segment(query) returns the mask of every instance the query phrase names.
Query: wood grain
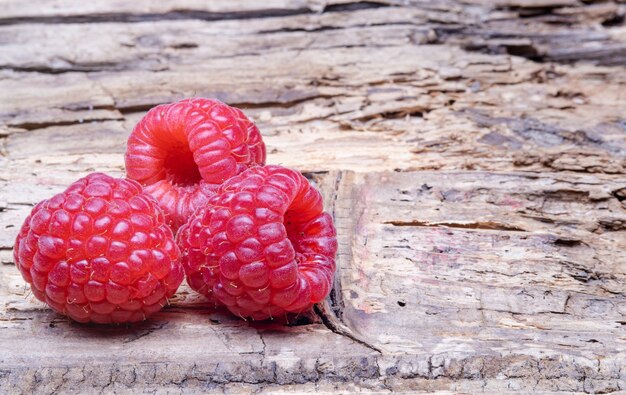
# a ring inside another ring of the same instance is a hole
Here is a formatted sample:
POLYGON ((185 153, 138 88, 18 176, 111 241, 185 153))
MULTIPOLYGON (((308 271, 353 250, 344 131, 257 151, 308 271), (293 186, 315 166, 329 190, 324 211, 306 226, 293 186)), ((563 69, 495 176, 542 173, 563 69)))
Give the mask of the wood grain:
POLYGON ((626 5, 619 1, 522 0, 298 1, 36 1, 1 0, 0 5, 0 307, 0 393, 271 392, 401 392, 437 390, 472 393, 555 391, 601 393, 626 391, 626 75, 626 5), (131 328, 76 325, 53 313, 33 298, 12 262, 13 239, 34 203, 64 189, 73 180, 95 170, 122 176, 125 141, 134 124, 151 106, 193 95, 215 97, 242 108, 258 123, 268 147, 268 161, 303 170, 323 192, 340 234, 339 269, 331 296, 312 312, 282 323, 243 322, 211 307, 184 285, 165 310, 148 322, 131 328))

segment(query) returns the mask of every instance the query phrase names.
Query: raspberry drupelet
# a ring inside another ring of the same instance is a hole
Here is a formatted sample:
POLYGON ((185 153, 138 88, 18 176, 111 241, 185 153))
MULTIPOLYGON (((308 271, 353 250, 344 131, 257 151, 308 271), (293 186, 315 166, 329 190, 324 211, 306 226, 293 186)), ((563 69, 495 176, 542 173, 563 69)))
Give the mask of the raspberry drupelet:
POLYGON ((116 179, 101 173, 94 173, 71 184, 65 191, 37 204, 25 221, 17 237, 14 250, 14 260, 24 279, 30 284, 33 294, 56 311, 80 322, 115 323, 140 321, 162 308, 176 291, 185 276, 179 260, 179 250, 174 241, 171 229, 165 224, 162 212, 153 198, 144 192, 139 184, 133 180, 116 179))
POLYGON ((127 176, 139 182, 145 187, 145 191, 155 197, 164 211, 168 223, 174 231, 185 222, 194 211, 205 204, 221 183, 251 166, 265 164, 266 150, 259 130, 240 110, 216 100, 201 98, 191 98, 170 104, 160 105, 150 110, 136 125, 129 138, 125 157, 127 176))
POLYGON ((330 215, 324 212, 320 193, 297 171, 277 166, 252 167, 225 182, 209 201, 207 207, 197 211, 180 230, 177 238, 188 283, 191 287, 217 304, 225 305, 235 315, 261 320, 304 311, 325 298, 330 291, 335 270, 335 256, 337 249, 336 232, 330 215))

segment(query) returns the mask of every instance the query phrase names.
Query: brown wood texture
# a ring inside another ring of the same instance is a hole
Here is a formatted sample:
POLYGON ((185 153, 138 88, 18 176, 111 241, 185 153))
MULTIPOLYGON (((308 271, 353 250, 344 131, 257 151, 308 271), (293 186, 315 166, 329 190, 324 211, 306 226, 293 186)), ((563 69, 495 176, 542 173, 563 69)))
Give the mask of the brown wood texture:
POLYGON ((255 1, 150 1, 0 0, 0 393, 115 393, 375 392, 447 391, 473 393, 557 391, 595 393, 626 391, 626 11, 622 1, 541 0, 255 1), (268 145, 268 161, 305 171, 321 189, 339 230, 338 271, 332 295, 313 311, 286 324, 245 322, 213 309, 184 285, 167 308, 145 323, 131 327, 79 326, 50 311, 32 296, 12 263, 12 246, 19 227, 33 205, 93 170, 122 176, 125 141, 133 125, 153 105, 195 95, 218 98, 241 108, 256 121, 268 145))

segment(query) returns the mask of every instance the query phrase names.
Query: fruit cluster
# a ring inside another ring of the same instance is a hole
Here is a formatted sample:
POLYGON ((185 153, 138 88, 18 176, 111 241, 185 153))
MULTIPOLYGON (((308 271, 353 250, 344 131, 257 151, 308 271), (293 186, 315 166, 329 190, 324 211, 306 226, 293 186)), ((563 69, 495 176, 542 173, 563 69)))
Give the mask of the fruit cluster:
POLYGON ((176 291, 185 276, 191 288, 239 316, 259 320, 305 311, 328 296, 335 270, 336 232, 330 215, 324 212, 320 193, 297 171, 282 167, 265 165, 266 149, 259 130, 240 110, 215 100, 195 98, 155 107, 140 120, 129 137, 125 158, 127 179, 118 179, 99 173, 93 173, 73 183, 63 192, 36 205, 23 224, 15 243, 14 256, 17 267, 37 298, 45 302, 54 310, 79 322, 116 323, 141 321, 162 308, 176 291))

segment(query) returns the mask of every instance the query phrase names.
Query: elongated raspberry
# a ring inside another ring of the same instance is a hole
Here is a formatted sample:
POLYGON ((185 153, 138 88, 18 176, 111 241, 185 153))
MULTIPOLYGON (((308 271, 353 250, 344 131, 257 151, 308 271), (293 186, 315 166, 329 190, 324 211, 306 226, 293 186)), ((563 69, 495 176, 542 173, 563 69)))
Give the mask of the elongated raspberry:
POLYGON ((115 323, 140 321, 162 308, 176 291, 184 275, 179 259, 179 249, 156 201, 142 190, 140 185, 133 180, 116 179, 100 173, 94 173, 73 183, 65 191, 37 204, 25 221, 16 239, 14 250, 15 263, 35 296, 56 311, 80 322, 115 323))
POLYGON ((259 130, 240 110, 216 100, 200 98, 193 98, 153 108, 140 120, 129 137, 125 159, 127 176, 138 181, 144 186, 146 191, 155 197, 164 211, 168 222, 174 230, 184 223, 196 209, 206 203, 221 183, 251 166, 265 163, 266 151, 259 130))
POLYGON ((278 166, 253 167, 225 182, 210 200, 206 208, 197 211, 181 229, 177 237, 189 285, 218 304, 223 304, 234 314, 259 320, 279 316, 289 312, 302 312, 324 299, 330 291, 335 270, 335 256, 337 248, 336 232, 330 215, 324 212, 321 195, 299 172, 278 166))

